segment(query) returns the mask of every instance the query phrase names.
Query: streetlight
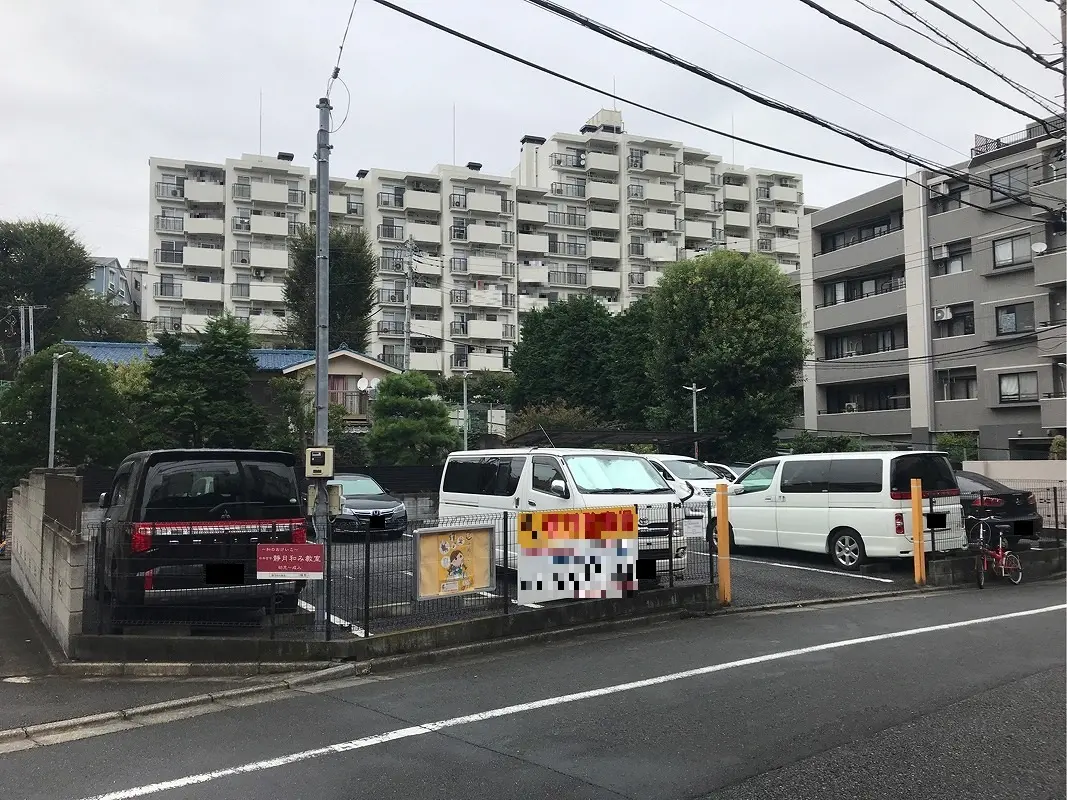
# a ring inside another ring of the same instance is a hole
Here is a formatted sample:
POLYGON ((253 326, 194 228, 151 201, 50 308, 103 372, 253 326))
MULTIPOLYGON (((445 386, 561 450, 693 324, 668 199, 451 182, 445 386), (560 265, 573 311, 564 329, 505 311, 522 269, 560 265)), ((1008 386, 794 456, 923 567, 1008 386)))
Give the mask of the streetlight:
POLYGON ((57 413, 58 371, 59 361, 72 353, 68 351, 66 352, 53 354, 51 390, 51 401, 49 435, 48 468, 51 469, 55 467, 55 445, 56 435, 57 413))
POLYGON ((698 388, 694 380, 693 385, 681 387, 692 393, 692 421, 694 437, 694 458, 699 460, 699 447, 696 435, 698 431, 697 410, 697 394, 701 392, 705 391, 706 387, 702 387, 698 388))

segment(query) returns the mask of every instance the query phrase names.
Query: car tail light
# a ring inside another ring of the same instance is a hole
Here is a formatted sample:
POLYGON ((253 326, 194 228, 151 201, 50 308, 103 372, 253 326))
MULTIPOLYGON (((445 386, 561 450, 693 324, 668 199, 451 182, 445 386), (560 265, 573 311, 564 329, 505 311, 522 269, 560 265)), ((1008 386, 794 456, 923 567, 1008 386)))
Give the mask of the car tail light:
MULTIPOLYGON (((922 493, 922 498, 960 497, 961 491, 956 487, 955 489, 932 490, 931 491, 925 490, 922 493)), ((911 500, 911 494, 910 489, 905 490, 891 490, 891 498, 894 500, 911 500)))
POLYGON ((144 575, 144 591, 151 591, 154 586, 154 574, 153 570, 147 570, 144 575))
POLYGON ((1036 506, 1037 504, 1036 497, 1033 493, 1029 493, 1026 497, 1026 505, 1036 506))
POLYGON ((303 544, 307 543, 307 528, 306 523, 302 522, 292 523, 292 535, 291 539, 293 544, 303 544))
POLYGON ((132 529, 130 549, 134 553, 139 553, 148 551, 152 546, 152 528, 148 525, 135 524, 132 529))
POLYGON ((905 530, 904 517, 902 513, 896 513, 894 518, 895 526, 895 533, 899 535, 905 535, 906 531, 905 530))
POLYGON ((974 499, 972 503, 973 507, 988 508, 1000 507, 1004 505, 1004 500, 1000 498, 988 496, 981 496, 974 499))

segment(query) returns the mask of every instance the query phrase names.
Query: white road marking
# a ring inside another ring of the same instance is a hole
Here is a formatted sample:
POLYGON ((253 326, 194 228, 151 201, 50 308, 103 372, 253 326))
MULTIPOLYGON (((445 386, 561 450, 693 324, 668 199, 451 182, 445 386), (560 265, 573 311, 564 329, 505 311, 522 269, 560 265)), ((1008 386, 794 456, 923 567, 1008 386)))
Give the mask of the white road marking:
MULTIPOLYGON (((850 573, 827 569, 816 568, 778 562, 755 559, 749 559, 730 556, 730 561, 757 564, 818 573, 885 583, 895 583, 892 579, 850 573)), ((710 554, 702 551, 692 550, 691 554, 697 554, 707 557, 717 557, 716 554, 710 554)))
MULTIPOLYGON (((515 599, 511 599, 511 603, 522 606, 523 607, 536 609, 544 607, 542 605, 533 603, 521 603, 515 599)), ((481 596, 495 598, 502 597, 502 595, 483 591, 481 592, 476 592, 481 596)))
POLYGON ((621 684, 533 701, 409 727, 265 760, 94 796, 83 800, 128 800, 210 782, 220 779, 289 765, 328 755, 347 752, 483 721, 650 687, 738 668, 855 646, 1048 613, 1067 609, 1066 603, 1040 608, 837 641, 767 654, 688 670, 621 684))
POLYGON ((413 572, 406 570, 404 570, 403 573, 404 574, 410 577, 413 577, 413 572))
MULTIPOLYGON (((341 627, 349 628, 351 632, 358 637, 365 637, 366 633, 363 628, 335 615, 330 614, 330 622, 341 627)), ((317 611, 315 606, 302 600, 298 600, 298 605, 302 608, 313 613, 317 611)))

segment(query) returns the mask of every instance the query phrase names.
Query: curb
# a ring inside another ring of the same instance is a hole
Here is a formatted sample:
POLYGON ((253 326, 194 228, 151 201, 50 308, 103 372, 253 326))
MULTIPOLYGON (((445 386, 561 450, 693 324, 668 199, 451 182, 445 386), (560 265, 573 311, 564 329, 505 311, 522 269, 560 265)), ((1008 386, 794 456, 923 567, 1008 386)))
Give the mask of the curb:
POLYGON ((107 677, 126 677, 145 678, 248 677, 310 671, 324 671, 335 666, 337 661, 296 662, 239 662, 217 663, 181 662, 89 662, 67 661, 56 665, 55 674, 67 677, 96 678, 107 677))

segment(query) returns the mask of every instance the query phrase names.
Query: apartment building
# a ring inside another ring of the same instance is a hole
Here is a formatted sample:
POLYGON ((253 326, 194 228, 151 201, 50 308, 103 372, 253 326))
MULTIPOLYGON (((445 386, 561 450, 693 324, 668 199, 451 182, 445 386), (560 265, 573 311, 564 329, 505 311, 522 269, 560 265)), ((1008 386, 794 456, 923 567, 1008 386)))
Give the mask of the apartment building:
POLYGON ((721 248, 763 253, 777 261, 787 273, 799 271, 799 218, 804 214, 802 176, 724 163, 720 157, 676 141, 626 133, 621 112, 603 109, 575 133, 556 133, 550 138, 529 135, 522 138, 520 163, 513 174, 517 181, 517 258, 519 314, 583 293, 592 295, 613 311, 618 311, 659 283, 665 265, 721 248))
POLYGON ((984 459, 1046 457, 1051 436, 1065 429, 1065 280, 1067 273, 1063 211, 1065 191, 1063 118, 1049 121, 1053 136, 1040 124, 993 140, 978 135, 969 161, 957 167, 994 186, 993 191, 924 172, 874 190, 802 218, 800 286, 805 315, 812 327, 816 354, 805 370, 804 417, 807 430, 853 432, 926 447, 943 431, 973 434, 984 459), (1003 192, 1027 197, 1035 206, 1013 200, 1003 192))
POLYGON ((142 282, 145 270, 142 261, 131 259, 125 268, 117 258, 105 257, 92 257, 93 267, 85 287, 97 296, 112 298, 113 302, 125 306, 127 314, 136 319, 141 319, 142 282))

